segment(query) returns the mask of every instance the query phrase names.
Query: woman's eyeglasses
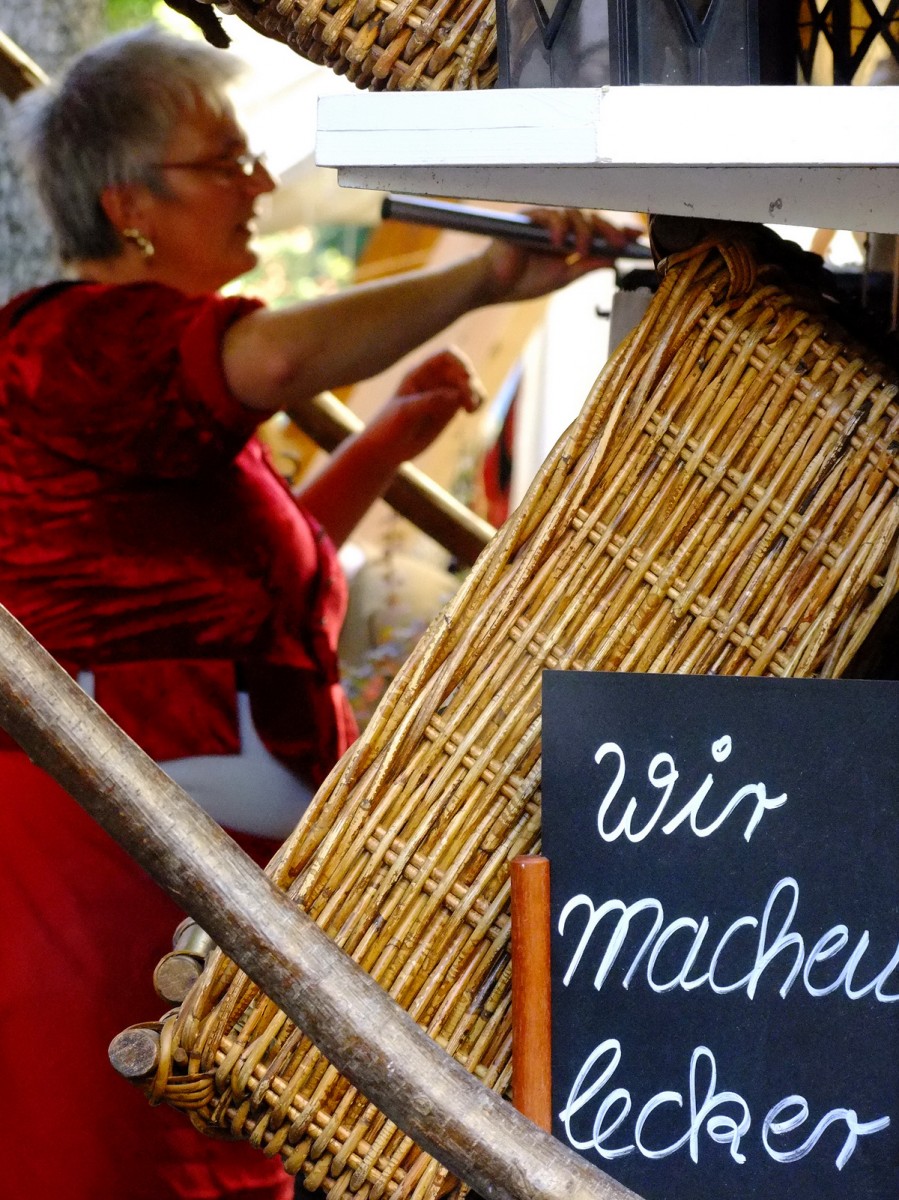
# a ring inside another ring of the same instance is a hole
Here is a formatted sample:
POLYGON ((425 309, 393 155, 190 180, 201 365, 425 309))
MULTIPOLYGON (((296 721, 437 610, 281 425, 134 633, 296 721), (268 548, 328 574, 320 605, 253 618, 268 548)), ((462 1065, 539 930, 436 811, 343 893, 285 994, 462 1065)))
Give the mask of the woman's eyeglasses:
POLYGON ((204 171, 212 174, 224 183, 252 178, 259 168, 264 166, 264 155, 244 152, 236 155, 220 157, 212 159, 187 162, 169 162, 150 164, 159 169, 174 169, 204 171))

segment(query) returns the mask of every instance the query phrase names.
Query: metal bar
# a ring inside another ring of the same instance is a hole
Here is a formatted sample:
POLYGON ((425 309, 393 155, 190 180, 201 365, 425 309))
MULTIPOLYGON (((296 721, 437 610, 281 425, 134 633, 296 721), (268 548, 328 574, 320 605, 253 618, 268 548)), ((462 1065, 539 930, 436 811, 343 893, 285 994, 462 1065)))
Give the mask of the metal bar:
POLYGON ((384 990, 327 937, 148 756, 144 754, 7 611, 0 607, 0 724, 161 886, 307 1035, 349 1080, 422 1147, 488 1200, 640 1200, 629 1191, 527 1120, 441 1049, 384 990))
MULTIPOLYGON (((440 227, 513 241, 529 248, 559 253, 551 244, 549 232, 525 213, 504 213, 451 202, 434 200, 412 196, 390 194, 382 200, 381 218, 440 227)), ((591 252, 599 257, 649 260, 652 256, 648 248, 638 243, 631 243, 623 250, 614 249, 605 239, 597 237, 592 244, 591 252)), ((574 247, 574 238, 570 236, 564 249, 569 250, 574 247)))
POLYGON ((0 92, 10 100, 15 100, 22 94, 49 81, 45 73, 15 42, 0 30, 0 92))

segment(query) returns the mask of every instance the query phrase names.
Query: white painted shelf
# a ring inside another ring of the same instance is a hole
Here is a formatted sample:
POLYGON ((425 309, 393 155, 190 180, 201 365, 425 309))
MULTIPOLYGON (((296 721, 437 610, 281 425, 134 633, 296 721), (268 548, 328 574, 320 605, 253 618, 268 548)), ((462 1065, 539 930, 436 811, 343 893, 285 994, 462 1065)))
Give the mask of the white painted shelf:
POLYGON ((565 205, 899 234, 899 87, 641 87, 588 89, 496 89, 481 92, 371 93, 320 98, 315 158, 320 166, 335 167, 342 186, 472 199, 565 205))

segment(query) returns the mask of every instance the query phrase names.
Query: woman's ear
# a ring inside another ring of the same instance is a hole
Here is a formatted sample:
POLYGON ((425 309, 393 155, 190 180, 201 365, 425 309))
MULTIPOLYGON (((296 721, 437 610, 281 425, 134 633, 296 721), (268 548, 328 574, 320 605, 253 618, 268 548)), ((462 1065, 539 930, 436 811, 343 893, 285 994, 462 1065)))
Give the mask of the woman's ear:
POLYGON ((114 228, 120 233, 126 228, 140 228, 147 236, 151 236, 151 230, 143 228, 147 223, 146 205, 144 201, 145 189, 139 185, 129 184, 116 184, 105 187, 100 194, 100 204, 106 216, 114 228))

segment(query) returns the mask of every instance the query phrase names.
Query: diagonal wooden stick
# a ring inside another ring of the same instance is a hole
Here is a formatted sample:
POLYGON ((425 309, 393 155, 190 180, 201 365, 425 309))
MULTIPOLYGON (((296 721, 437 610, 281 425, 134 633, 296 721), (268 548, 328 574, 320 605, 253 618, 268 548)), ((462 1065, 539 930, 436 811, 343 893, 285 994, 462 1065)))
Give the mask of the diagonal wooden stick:
MULTIPOLYGON (((395 510, 456 557, 464 566, 472 565, 495 532, 494 527, 465 506, 413 464, 404 462, 384 493, 384 498, 395 510)), ((362 420, 331 392, 323 392, 297 410, 288 410, 287 414, 294 423, 323 450, 332 453, 343 440, 365 428, 362 420)))
POLYGON ((636 1196, 527 1120, 441 1049, 381 987, 334 944, 144 752, 140 750, 6 610, 0 607, 0 723, 39 766, 46 770, 106 830, 312 1040, 341 1072, 409 1136, 487 1200, 640 1200, 636 1196))
POLYGON ((48 83, 48 77, 38 65, 10 38, 0 30, 0 92, 10 100, 15 100, 23 93, 33 88, 48 83))

